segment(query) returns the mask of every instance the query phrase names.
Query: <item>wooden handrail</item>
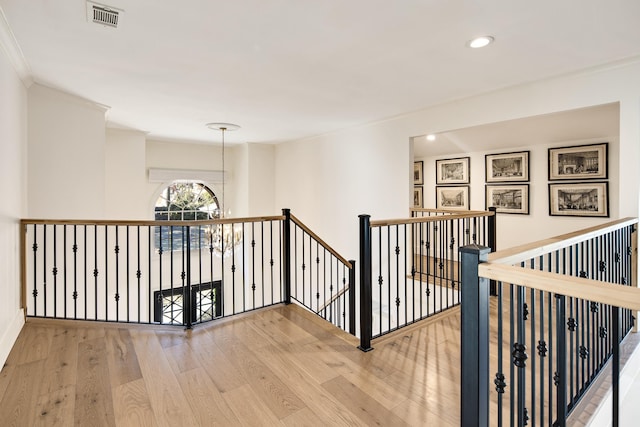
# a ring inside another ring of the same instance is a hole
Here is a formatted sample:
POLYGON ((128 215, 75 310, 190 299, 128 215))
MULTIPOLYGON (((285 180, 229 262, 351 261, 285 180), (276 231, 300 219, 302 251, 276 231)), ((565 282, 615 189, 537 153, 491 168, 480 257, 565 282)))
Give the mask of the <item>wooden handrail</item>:
POLYGON ((323 310, 325 309, 331 304, 346 293, 349 290, 350 286, 346 286, 346 287, 342 289, 342 290, 332 297, 331 297, 329 301, 325 302, 325 304, 316 311, 316 314, 318 314, 323 310))
POLYGON ((249 217, 241 218, 230 218, 207 220, 109 220, 96 220, 48 219, 21 219, 21 225, 35 224, 40 225, 86 225, 109 226, 198 226, 224 224, 234 224, 269 221, 280 221, 285 219, 285 216, 278 216, 249 217))
POLYGON ((589 239, 603 235, 618 229, 638 223, 638 218, 632 218, 628 217, 601 225, 596 226, 523 245, 492 253, 488 255, 488 262, 495 263, 512 265, 558 250, 565 248, 589 239))
POLYGON ((353 268, 352 264, 342 256, 335 250, 325 242, 316 234, 308 227, 292 214, 290 216, 291 220, 301 228, 322 246, 337 258, 350 269, 353 268))
POLYGON ((467 218, 495 216, 495 212, 485 211, 446 211, 438 210, 438 212, 445 212, 447 215, 425 217, 419 217, 399 219, 394 219, 370 221, 370 227, 380 227, 392 225, 413 224, 417 223, 434 222, 446 220, 462 219, 467 218))
POLYGON ((583 278, 524 268, 510 265, 498 264, 489 262, 479 264, 478 273, 480 277, 507 283, 512 283, 529 288, 605 304, 625 308, 636 311, 640 311, 640 289, 638 288, 583 278))

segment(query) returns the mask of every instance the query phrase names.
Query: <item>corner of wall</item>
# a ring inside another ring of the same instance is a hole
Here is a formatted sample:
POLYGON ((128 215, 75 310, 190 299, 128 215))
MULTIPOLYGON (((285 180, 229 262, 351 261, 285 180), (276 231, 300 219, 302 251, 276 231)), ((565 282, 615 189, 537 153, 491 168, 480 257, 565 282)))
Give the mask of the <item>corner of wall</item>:
POLYGON ((2 337, 0 337, 0 370, 4 365, 14 344, 16 341, 21 330, 25 323, 23 309, 18 309, 2 337))

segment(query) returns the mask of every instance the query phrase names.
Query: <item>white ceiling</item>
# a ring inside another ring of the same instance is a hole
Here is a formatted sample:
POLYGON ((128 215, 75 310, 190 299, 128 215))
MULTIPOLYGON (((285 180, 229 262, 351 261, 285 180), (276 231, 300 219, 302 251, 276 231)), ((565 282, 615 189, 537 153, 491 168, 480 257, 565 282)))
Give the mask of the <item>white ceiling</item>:
POLYGON ((489 124, 444 132, 437 134, 435 141, 428 141, 425 134, 413 138, 414 154, 415 158, 444 156, 483 151, 490 151, 529 147, 539 144, 551 145, 555 143, 581 142, 590 141, 605 142, 612 138, 619 138, 619 103, 612 103, 603 105, 489 124))
POLYGON ((242 130, 229 135, 228 142, 275 142, 308 137, 394 116, 452 100, 640 55, 640 0, 542 0, 532 1, 494 0, 225 0, 104 0, 108 5, 125 10, 118 30, 86 22, 85 0, 0 0, 1 8, 23 54, 33 80, 110 107, 107 118, 110 125, 147 131, 151 138, 203 141, 217 138, 204 125, 211 121, 241 124, 242 130), (497 41, 485 49, 473 50, 464 46, 469 38, 488 33, 497 41))

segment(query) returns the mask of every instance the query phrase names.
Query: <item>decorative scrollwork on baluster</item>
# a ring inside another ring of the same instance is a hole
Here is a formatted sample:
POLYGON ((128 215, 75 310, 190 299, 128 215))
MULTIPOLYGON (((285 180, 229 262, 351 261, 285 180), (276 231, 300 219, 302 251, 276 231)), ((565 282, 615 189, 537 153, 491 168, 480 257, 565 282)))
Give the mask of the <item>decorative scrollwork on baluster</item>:
POLYGON ((576 331, 577 324, 575 319, 573 318, 569 318, 567 322, 567 326, 569 331, 574 332, 576 331))
POLYGON ((514 349, 512 353, 513 360, 513 364, 518 368, 522 368, 526 367, 526 361, 528 358, 526 351, 526 345, 519 343, 515 343, 513 347, 514 349))
POLYGON ((543 340, 539 340, 537 345, 538 355, 541 357, 546 357, 548 350, 548 348, 546 342, 543 340))
POLYGON ((581 345, 579 349, 579 354, 582 359, 586 359, 589 355, 589 351, 585 346, 581 345))
POLYGON ((496 393, 503 394, 505 393, 505 389, 507 385, 504 374, 500 372, 497 372, 494 381, 496 393))
POLYGON ((606 339, 608 335, 608 331, 606 327, 602 326, 599 329, 599 337, 602 339, 606 339))

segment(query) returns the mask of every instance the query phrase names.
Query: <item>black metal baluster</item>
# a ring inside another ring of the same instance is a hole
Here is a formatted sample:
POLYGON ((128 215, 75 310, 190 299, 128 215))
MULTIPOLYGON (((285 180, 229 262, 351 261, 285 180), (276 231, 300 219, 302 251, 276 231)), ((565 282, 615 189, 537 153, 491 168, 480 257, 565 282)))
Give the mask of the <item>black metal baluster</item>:
MULTIPOLYGON (((158 304, 156 305, 158 312, 156 315, 160 323, 164 323, 164 313, 163 292, 162 294, 163 286, 163 247, 162 232, 163 226, 156 227, 159 231, 159 247, 158 251, 159 255, 159 265, 158 274, 159 288, 157 300, 158 304)), ((170 228, 167 229, 169 233, 168 238, 170 238, 170 228)), ((150 291, 151 289, 151 281, 150 283, 150 291)))
MULTIPOLYGON (((207 291, 206 287, 203 288, 204 283, 202 254, 203 250, 202 244, 203 238, 202 232, 203 230, 203 226, 197 226, 197 242, 198 264, 198 282, 196 285, 192 285, 192 294, 195 287, 196 290, 196 298, 194 298, 195 306, 191 308, 196 314, 193 320, 194 322, 199 323, 203 322, 203 315, 206 320, 207 311, 203 310, 203 298, 208 298, 203 293, 203 289, 207 291)), ((213 296, 215 291, 213 280, 211 277, 209 282, 211 286, 208 290, 209 292, 211 304, 209 309, 211 313, 211 320, 215 317, 214 298, 213 296)), ((191 252, 187 255, 191 258, 191 252)))
MULTIPOLYGON (((119 291, 119 254, 120 250, 119 241, 119 227, 115 225, 115 246, 114 250, 115 256, 115 283, 116 287, 115 300, 115 306, 116 314, 115 319, 117 323, 119 320, 119 302, 120 298, 119 291)), ((106 320, 109 320, 108 316, 106 320)))
POLYGON ((531 414, 530 419, 531 425, 535 426, 536 424, 536 389, 536 363, 535 350, 537 346, 536 339, 536 311, 535 290, 530 288, 529 314, 530 322, 530 338, 531 360, 531 407, 529 413, 531 414))
MULTIPOLYGON (((105 279, 105 286, 104 295, 105 307, 104 320, 107 321, 109 312, 108 307, 109 298, 108 287, 108 276, 109 276, 108 257, 109 252, 108 245, 108 227, 106 224, 104 227, 105 240, 104 251, 105 262, 104 265, 105 275, 104 273, 105 279)), ((95 319, 98 319, 97 315, 95 319)))
POLYGON ((53 277, 53 313, 54 311, 53 317, 57 319, 57 303, 58 297, 57 299, 58 294, 57 287, 57 276, 58 272, 57 255, 58 250, 57 239, 57 224, 53 224, 53 267, 52 271, 53 277))
MULTIPOLYGON (((241 269, 242 273, 241 275, 242 279, 243 312, 247 311, 246 306, 246 285, 247 283, 246 270, 244 266, 246 262, 246 255, 245 246, 243 243, 242 248, 242 259, 241 257, 242 265, 241 269)), ((245 243, 246 235, 245 223, 241 223, 241 227, 242 241, 245 243)), ((232 222, 232 230, 234 229, 234 225, 232 222)))
POLYGON ((497 305, 498 303, 497 314, 497 370, 496 377, 494 381, 498 395, 497 398, 497 425, 500 427, 503 425, 503 399, 507 382, 506 384, 503 368, 503 358, 504 336, 503 307, 503 282, 496 282, 497 305))
POLYGON ((525 321, 525 289, 521 286, 517 286, 517 319, 516 323, 517 333, 517 341, 514 345, 512 354, 513 358, 513 363, 517 369, 517 416, 519 426, 525 426, 526 396, 526 371, 525 371, 527 356, 526 350, 525 321))
POLYGON ((73 225, 73 245, 72 249, 73 253, 73 288, 74 290, 72 295, 74 302, 74 319, 78 320, 77 319, 77 295, 78 297, 77 290, 77 252, 78 248, 77 243, 77 225, 73 225))
POLYGON ((47 256, 47 224, 43 224, 43 314, 45 318, 47 315, 47 256))
POLYGON ((407 244, 407 224, 404 224, 403 227, 403 250, 404 268, 403 283, 405 291, 405 320, 408 325, 408 310, 409 302, 411 300, 412 323, 416 321, 415 298, 415 284, 412 284, 411 291, 412 289, 410 300, 408 298, 408 286, 407 279, 408 275, 407 244))
MULTIPOLYGON (((515 425, 515 421, 516 409, 515 405, 516 401, 516 387, 515 368, 513 363, 509 363, 509 377, 511 381, 510 396, 510 426, 515 425)), ((510 292, 509 299, 510 309, 509 307, 510 323, 509 333, 510 335, 509 348, 513 350, 515 343, 515 286, 510 283, 510 292)))
POLYGON ((129 227, 128 225, 125 227, 127 239, 127 243, 125 246, 125 252, 127 260, 125 265, 127 274, 126 275, 127 297, 125 301, 126 312, 127 316, 127 322, 131 322, 131 317, 129 313, 129 307, 131 304, 131 297, 129 293, 131 289, 131 283, 130 276, 131 272, 130 268, 129 251, 129 227))
POLYGON ((260 252, 262 260, 261 264, 262 292, 262 305, 264 308, 265 304, 265 271, 264 254, 265 256, 264 247, 264 221, 261 221, 260 225, 261 229, 261 247, 260 252))
POLYGON ((140 228, 139 224, 136 228, 137 243, 136 247, 137 255, 137 267, 136 271, 137 285, 137 322, 142 324, 141 309, 141 249, 140 228))
POLYGON ((566 344, 566 332, 565 323, 566 319, 565 312, 565 296, 556 294, 556 337, 557 343, 556 366, 557 371, 555 378, 555 382, 557 390, 556 395, 556 409, 557 413, 555 426, 562 427, 566 426, 567 408, 567 402, 566 395, 567 389, 566 378, 566 355, 567 351, 566 344))
MULTIPOLYGON (((63 226, 63 268, 64 274, 63 278, 64 304, 64 318, 67 318, 67 302, 68 298, 67 289, 67 251, 68 253, 67 246, 67 226, 65 223, 63 226)), ((34 235, 35 233, 35 225, 34 223, 34 235)))
POLYGON ((84 285, 84 316, 86 320, 88 315, 88 310, 87 306, 88 302, 88 294, 87 289, 88 283, 87 279, 88 275, 88 254, 87 231, 87 226, 86 223, 83 227, 84 249, 83 253, 84 263, 84 277, 83 281, 84 285))
POLYGON ((37 224, 33 224, 33 242, 32 246, 33 256, 33 289, 32 293, 33 301, 33 315, 38 317, 37 304, 38 289, 37 284, 37 253, 38 249, 37 238, 37 224))
MULTIPOLYGON (((395 247, 396 261, 395 259, 396 281, 396 298, 395 302, 396 308, 396 329, 401 327, 400 320, 400 303, 401 305, 400 296, 400 275, 399 256, 400 252, 399 247, 399 229, 397 223, 394 228, 395 230, 396 243, 395 247)), ((390 226, 389 230, 390 234, 392 229, 390 226)), ((391 279, 391 270, 389 276, 391 279)), ((391 261, 389 264, 391 269, 391 261)), ((406 316, 405 321, 406 323, 406 316)), ((406 309, 406 303, 405 306, 406 309)))
POLYGON ((379 301, 379 334, 382 334, 383 330, 383 304, 383 287, 382 264, 382 232, 383 226, 377 228, 378 230, 378 253, 379 257, 378 266, 379 273, 378 277, 379 301))
POLYGON ((94 318, 98 319, 98 302, 99 298, 98 297, 99 293, 98 288, 99 288, 98 279, 99 274, 98 263, 98 225, 94 225, 93 229, 94 231, 94 268, 93 272, 94 280, 94 318))
POLYGON ((274 220, 269 222, 270 241, 269 245, 270 253, 270 272, 271 282, 270 280, 271 286, 271 304, 275 303, 274 276, 274 264, 273 247, 274 243, 273 234, 273 230, 274 220))
POLYGON ((255 248, 256 244, 255 239, 255 222, 251 222, 251 272, 252 276, 251 280, 252 300, 252 308, 255 309, 256 307, 256 303, 255 294, 256 290, 255 273, 255 258, 256 260, 255 252, 255 248))
POLYGON ((383 332, 387 332, 391 330, 392 306, 391 296, 392 292, 391 273, 391 230, 390 226, 385 226, 387 234, 386 252, 387 254, 386 258, 387 260, 387 278, 388 300, 388 304, 387 329, 383 332))
MULTIPOLYGON (((236 305, 236 274, 235 276, 236 270, 236 252, 235 247, 231 252, 232 261, 231 264, 232 288, 232 314, 237 314, 236 305)), ((225 255, 224 240, 223 238, 222 249, 223 247, 221 258, 224 263, 225 255)), ((224 265, 223 263, 222 272, 222 276, 224 279, 226 271, 224 269, 224 265)), ((244 235, 243 237, 242 245, 244 249, 244 235)), ((220 224, 220 227, 223 227, 223 224, 220 224)))

